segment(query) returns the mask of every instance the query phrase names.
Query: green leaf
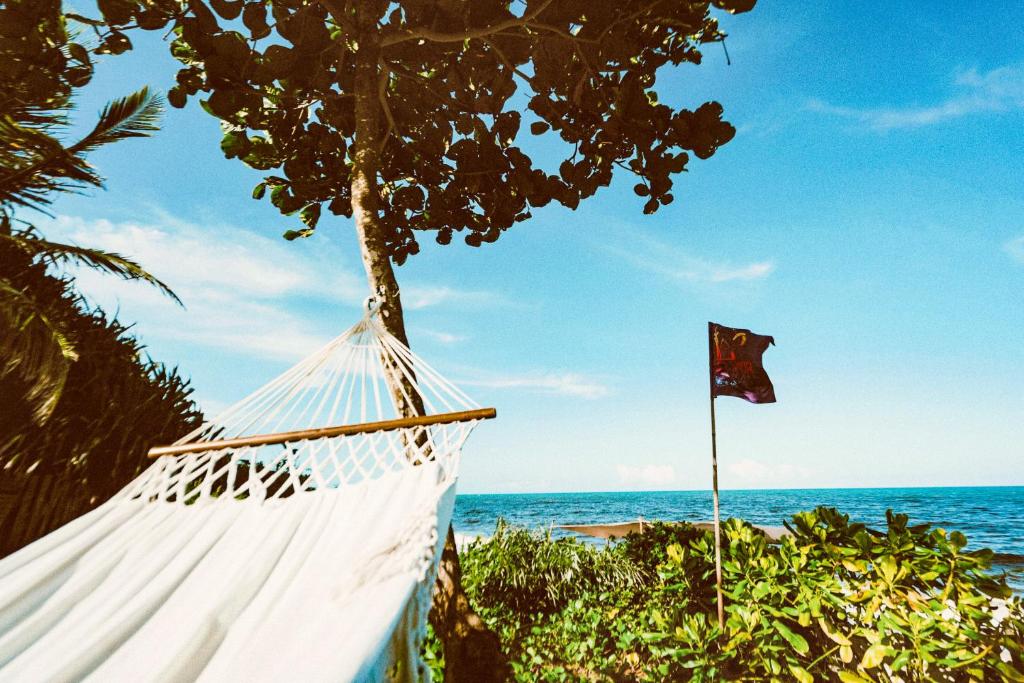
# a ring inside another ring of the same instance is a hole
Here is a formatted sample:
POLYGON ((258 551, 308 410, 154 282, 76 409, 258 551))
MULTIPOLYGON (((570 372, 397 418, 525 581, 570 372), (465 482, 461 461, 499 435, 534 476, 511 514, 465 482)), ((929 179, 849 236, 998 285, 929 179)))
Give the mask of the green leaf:
POLYGON ((895 578, 897 571, 897 564, 895 559, 891 555, 887 555, 878 561, 876 565, 881 576, 888 584, 892 584, 895 578))
POLYGON ((5 279, 0 278, 0 378, 13 370, 30 386, 25 398, 32 408, 32 419, 38 425, 45 424, 55 408, 64 388, 70 366, 78 357, 73 345, 59 326, 49 319, 34 296, 17 288, 5 279))
POLYGON ((809 650, 809 646, 805 638, 791 630, 789 627, 780 621, 776 620, 772 622, 776 631, 785 638, 797 653, 802 654, 806 654, 809 650))
POLYGON ((827 621, 823 618, 819 618, 817 621, 821 629, 835 644, 850 646, 852 642, 844 635, 831 628, 827 621))
POLYGON ((913 654, 911 650, 904 650, 895 657, 890 666, 892 670, 899 671, 905 668, 908 664, 913 654))
POLYGON ((863 655, 860 666, 865 669, 873 668, 882 663, 887 655, 891 653, 892 649, 888 646, 880 643, 876 643, 868 648, 863 655))
POLYGON ((313 234, 314 230, 310 228, 304 228, 300 230, 288 230, 283 233, 284 240, 292 241, 298 238, 305 238, 310 236, 313 234))
POLYGON ((228 131, 222 136, 221 147, 222 151, 227 159, 245 156, 251 147, 251 143, 247 137, 245 131, 228 131))
POLYGON ((1000 662, 995 666, 1003 676, 1006 681, 1013 681, 1016 683, 1024 682, 1024 673, 1012 666, 1002 662, 1000 662))
POLYGON ((300 213, 300 220, 311 230, 316 227, 321 213, 321 203, 312 203, 303 208, 300 213))
POLYGON ((839 671, 837 675, 839 679, 843 683, 872 683, 871 681, 860 676, 855 673, 848 671, 839 671))
POLYGON ((806 670, 801 667, 791 664, 790 663, 789 668, 795 679, 800 683, 813 683, 814 679, 814 676, 806 670))
POLYGON ((859 573, 863 573, 866 569, 865 564, 861 561, 855 561, 847 559, 843 559, 842 562, 843 567, 852 572, 859 573))
POLYGON ((34 237, 27 237, 16 235, 5 235, 0 232, 0 239, 9 242, 29 254, 52 263, 61 263, 72 262, 112 274, 125 280, 140 280, 149 283, 180 305, 181 301, 167 285, 147 271, 134 261, 116 253, 81 247, 73 244, 57 243, 34 237))
POLYGON ((76 154, 94 150, 99 147, 110 143, 129 138, 148 136, 159 129, 158 124, 163 111, 161 98, 150 93, 148 88, 144 87, 135 93, 108 103, 100 113, 99 121, 91 132, 68 149, 69 153, 76 154))

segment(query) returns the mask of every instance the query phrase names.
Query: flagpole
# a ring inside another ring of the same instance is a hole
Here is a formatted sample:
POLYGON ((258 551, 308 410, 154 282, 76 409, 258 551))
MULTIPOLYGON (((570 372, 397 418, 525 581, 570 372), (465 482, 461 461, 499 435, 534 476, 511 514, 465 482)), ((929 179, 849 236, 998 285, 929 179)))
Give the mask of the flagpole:
POLYGON ((712 323, 708 322, 709 348, 709 389, 711 432, 713 483, 714 528, 715 548, 716 590, 717 596, 717 614, 720 629, 724 629, 724 605, 722 585, 721 544, 718 480, 717 449, 716 438, 714 380, 713 370, 711 366, 713 355, 713 332, 712 323))

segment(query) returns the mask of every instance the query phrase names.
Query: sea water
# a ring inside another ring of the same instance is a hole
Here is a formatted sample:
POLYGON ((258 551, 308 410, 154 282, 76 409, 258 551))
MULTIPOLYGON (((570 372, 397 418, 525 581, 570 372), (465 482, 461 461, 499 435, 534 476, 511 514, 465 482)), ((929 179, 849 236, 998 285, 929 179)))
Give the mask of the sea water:
MULTIPOLYGON (((1024 586, 1024 486, 1016 487, 976 487, 738 490, 724 490, 719 493, 722 518, 737 517, 753 523, 778 526, 797 512, 824 506, 834 507, 873 528, 885 529, 886 509, 909 515, 911 524, 926 523, 952 531, 961 531, 968 538, 968 549, 989 548, 996 552, 996 569, 1011 572, 1011 582, 1019 593, 1024 586)), ((659 491, 655 492, 608 492, 529 494, 470 494, 457 496, 453 522, 456 532, 472 536, 492 535, 498 517, 513 524, 536 528, 549 528, 562 524, 589 524, 633 521, 637 519, 671 521, 708 521, 713 515, 711 491, 659 491)))

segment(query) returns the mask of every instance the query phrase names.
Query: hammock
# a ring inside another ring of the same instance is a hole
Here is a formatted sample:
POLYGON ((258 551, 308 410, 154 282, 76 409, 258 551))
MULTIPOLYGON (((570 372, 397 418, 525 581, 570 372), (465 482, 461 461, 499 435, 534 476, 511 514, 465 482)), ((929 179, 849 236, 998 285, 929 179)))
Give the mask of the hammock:
POLYGON ((105 504, 0 561, 0 681, 358 681, 430 679, 418 656, 438 561, 452 513, 461 446, 477 423, 495 412, 478 406, 388 333, 369 301, 365 318, 328 345, 170 447, 152 449, 155 463, 105 504), (422 407, 426 416, 408 416, 422 407))

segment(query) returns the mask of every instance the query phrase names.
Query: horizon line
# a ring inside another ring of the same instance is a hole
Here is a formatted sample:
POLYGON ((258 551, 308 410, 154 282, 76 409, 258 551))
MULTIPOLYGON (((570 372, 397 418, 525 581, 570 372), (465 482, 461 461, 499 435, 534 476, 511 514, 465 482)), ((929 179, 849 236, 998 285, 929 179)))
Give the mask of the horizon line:
MULTIPOLYGON (((810 491, 855 490, 958 489, 1001 489, 1024 488, 1024 483, 1019 484, 939 485, 891 486, 842 486, 759 488, 720 488, 719 492, 730 491, 736 492, 743 491, 810 491)), ((646 493, 712 493, 712 488, 706 489, 642 489, 608 490, 556 491, 485 492, 457 492, 457 495, 485 495, 492 496, 511 495, 568 495, 591 494, 646 493)))

